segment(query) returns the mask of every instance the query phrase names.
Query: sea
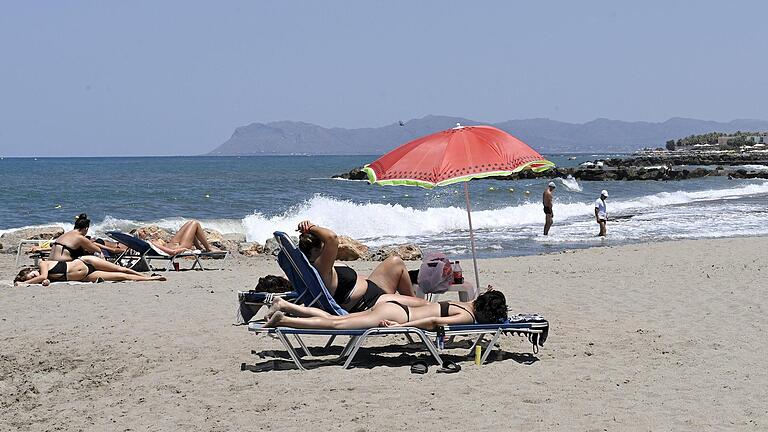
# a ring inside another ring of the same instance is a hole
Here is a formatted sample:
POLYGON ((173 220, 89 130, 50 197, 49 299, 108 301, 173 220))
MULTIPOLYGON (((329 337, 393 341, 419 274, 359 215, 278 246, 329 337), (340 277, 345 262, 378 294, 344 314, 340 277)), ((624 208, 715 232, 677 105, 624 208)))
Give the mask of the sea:
MULTIPOLYGON (((425 250, 442 251, 457 259, 471 256, 465 196, 462 184, 430 189, 408 186, 375 186, 364 182, 330 178, 377 159, 373 156, 159 157, 79 158, 0 158, 0 235, 15 229, 54 224, 70 230, 77 214, 86 212, 92 221, 91 235, 99 236, 110 230, 127 230, 152 223, 173 230, 192 218, 200 220, 204 226, 226 233, 238 233, 249 241, 263 243, 277 230, 294 233, 298 222, 307 219, 375 247, 414 242, 425 250)), ((542 234, 544 215, 540 199, 549 179, 517 180, 474 180, 469 183, 471 214, 478 257, 499 257, 541 254, 573 249, 670 240, 768 235, 768 180, 728 180, 726 176, 678 181, 627 181, 585 182, 567 178, 555 179, 557 186, 554 196, 554 224, 548 237, 542 234), (594 220, 594 203, 602 189, 608 190, 608 237, 597 238, 598 227, 594 220)), ((607 154, 544 155, 559 166, 574 166, 586 161, 627 155, 607 154)))

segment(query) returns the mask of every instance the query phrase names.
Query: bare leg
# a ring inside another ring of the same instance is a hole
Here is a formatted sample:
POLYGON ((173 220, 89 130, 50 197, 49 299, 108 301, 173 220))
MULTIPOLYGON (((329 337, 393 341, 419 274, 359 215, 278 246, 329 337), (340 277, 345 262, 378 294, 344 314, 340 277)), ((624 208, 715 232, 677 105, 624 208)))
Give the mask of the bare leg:
POLYGON ((197 221, 196 226, 195 239, 202 245, 205 251, 217 251, 218 249, 211 246, 207 240, 204 230, 202 228, 201 224, 197 221))
POLYGON ((600 227, 599 236, 603 237, 606 236, 606 221, 600 221, 599 224, 600 227))
POLYGON ((200 224, 196 221, 188 221, 183 225, 171 239, 168 243, 176 244, 180 247, 190 249, 194 246, 193 241, 195 238, 197 229, 200 224))
POLYGON ((296 328, 335 329, 362 329, 376 327, 384 320, 390 320, 402 323, 407 319, 405 311, 400 307, 394 304, 384 303, 379 303, 374 308, 362 313, 345 316, 338 319, 330 319, 322 317, 311 317, 295 318, 286 316, 281 313, 276 313, 273 317, 266 325, 272 327, 282 326, 296 328))
POLYGON ((86 281, 94 282, 100 278, 106 281, 164 281, 167 279, 162 276, 152 276, 136 275, 119 272, 96 271, 87 276, 86 281))
POLYGON ((332 315, 322 309, 298 305, 279 298, 274 300, 269 313, 271 314, 278 311, 284 312, 301 317, 320 317, 328 319, 337 319, 341 317, 332 315))
POLYGON ((84 256, 80 258, 83 262, 93 265, 97 270, 112 272, 117 272, 141 276, 144 276, 138 272, 128 268, 120 266, 100 258, 93 256, 84 256))
POLYGON ((391 256, 381 263, 370 275, 368 279, 375 283, 386 293, 393 294, 396 292, 406 296, 414 296, 414 292, 410 277, 403 261, 399 256, 391 256))
POLYGON ((548 233, 553 223, 553 219, 552 215, 547 214, 546 217, 544 228, 544 234, 545 236, 549 234, 548 233))

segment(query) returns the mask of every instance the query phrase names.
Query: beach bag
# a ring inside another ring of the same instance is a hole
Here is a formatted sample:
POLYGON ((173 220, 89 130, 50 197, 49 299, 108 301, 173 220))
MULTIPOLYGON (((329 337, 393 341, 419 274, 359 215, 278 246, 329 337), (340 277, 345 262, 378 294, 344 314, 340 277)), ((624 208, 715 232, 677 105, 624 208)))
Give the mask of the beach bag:
POLYGON ((417 279, 419 287, 424 293, 443 293, 448 290, 453 279, 453 273, 451 261, 447 258, 445 254, 436 252, 426 254, 419 271, 417 279))

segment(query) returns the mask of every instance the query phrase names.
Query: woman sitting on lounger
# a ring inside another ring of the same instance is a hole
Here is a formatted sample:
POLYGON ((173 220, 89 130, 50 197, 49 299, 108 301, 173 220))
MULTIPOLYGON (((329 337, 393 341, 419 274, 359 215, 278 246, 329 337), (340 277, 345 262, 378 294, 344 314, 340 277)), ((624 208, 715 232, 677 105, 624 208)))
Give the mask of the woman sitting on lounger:
POLYGON ((49 260, 54 261, 71 261, 85 255, 101 254, 103 249, 115 253, 123 251, 118 245, 110 244, 100 244, 89 239, 86 235, 90 226, 90 221, 84 212, 75 218, 74 229, 63 234, 51 243, 49 260))
POLYGON ((301 233, 299 240, 299 248, 317 270, 327 288, 337 303, 350 312, 357 312, 369 309, 374 306, 382 295, 398 293, 407 296, 414 296, 413 287, 407 270, 403 261, 400 257, 392 256, 383 261, 368 277, 359 276, 352 268, 345 266, 334 266, 338 248, 338 241, 336 233, 327 228, 321 227, 308 221, 303 221, 298 225, 298 229, 301 233))
POLYGON ((198 249, 210 252, 218 252, 218 249, 210 245, 199 221, 191 220, 183 224, 181 228, 176 233, 167 243, 162 244, 156 240, 149 240, 153 245, 167 254, 174 255, 191 250, 198 249))
POLYGON ((96 282, 100 280, 109 281, 163 281, 167 278, 158 275, 146 276, 133 270, 113 264, 103 259, 93 256, 84 256, 72 261, 40 261, 39 270, 31 267, 27 267, 21 270, 15 279, 14 283, 41 284, 46 287, 53 281, 75 281, 96 282))
POLYGON ((362 329, 383 326, 392 326, 415 327, 431 330, 442 325, 478 324, 499 323, 507 319, 507 305, 503 293, 492 290, 484 293, 472 302, 452 302, 446 301, 435 304, 418 298, 403 296, 382 296, 389 299, 378 303, 369 310, 342 316, 331 315, 321 309, 301 306, 289 302, 279 298, 275 300, 270 308, 266 327, 284 327, 318 329, 362 329), (298 317, 290 317, 286 314, 294 315, 298 317))

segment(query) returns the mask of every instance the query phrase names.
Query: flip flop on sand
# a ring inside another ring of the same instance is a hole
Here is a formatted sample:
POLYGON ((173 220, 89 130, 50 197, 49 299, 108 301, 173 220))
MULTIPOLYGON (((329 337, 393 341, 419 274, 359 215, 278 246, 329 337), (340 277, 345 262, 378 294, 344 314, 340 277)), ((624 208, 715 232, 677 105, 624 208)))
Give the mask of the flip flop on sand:
POLYGON ((455 373, 460 371, 461 370, 461 366, 453 362, 449 361, 444 361, 444 362, 441 368, 437 370, 437 373, 455 373))
POLYGON ((411 373, 418 374, 426 374, 428 371, 428 366, 426 362, 420 360, 418 361, 417 361, 412 364, 410 369, 411 373))

